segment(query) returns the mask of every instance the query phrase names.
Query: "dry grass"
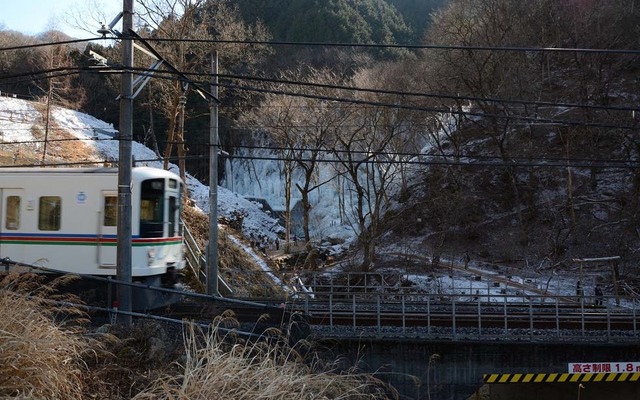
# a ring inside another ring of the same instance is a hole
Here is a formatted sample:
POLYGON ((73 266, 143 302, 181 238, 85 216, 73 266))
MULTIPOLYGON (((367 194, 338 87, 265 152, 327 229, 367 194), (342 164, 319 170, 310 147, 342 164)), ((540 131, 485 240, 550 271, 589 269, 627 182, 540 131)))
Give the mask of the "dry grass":
POLYGON ((279 331, 272 331, 274 341, 245 342, 230 334, 220 336, 215 333, 217 325, 228 323, 222 319, 217 319, 211 332, 204 332, 191 325, 184 330, 185 354, 183 362, 178 365, 179 373, 160 378, 148 389, 133 398, 138 400, 161 399, 207 400, 212 399, 256 400, 264 399, 273 400, 331 399, 340 400, 389 399, 383 384, 369 375, 362 375, 350 373, 341 374, 334 371, 318 371, 320 364, 306 363, 298 353, 286 344, 287 340, 278 340, 279 331))
POLYGON ((73 330, 63 328, 62 323, 54 323, 55 310, 45 304, 37 294, 46 293, 38 283, 38 277, 9 274, 0 280, 0 397, 39 399, 83 399, 83 374, 87 369, 82 360, 83 356, 88 349, 87 342, 73 330))
MULTIPOLYGON (((52 306, 50 299, 73 300, 55 293, 58 282, 43 284, 41 275, 11 273, 0 279, 0 398, 33 399, 220 399, 249 400, 263 399, 276 400, 319 399, 356 400, 389 398, 386 392, 391 389, 369 375, 347 371, 343 374, 326 367, 321 362, 307 363, 298 352, 288 345, 288 339, 275 329, 266 332, 270 337, 265 340, 250 342, 242 340, 233 334, 219 335, 220 327, 237 327, 237 322, 228 313, 218 318, 207 332, 190 325, 186 325, 182 335, 171 335, 156 323, 139 321, 131 328, 112 326, 109 334, 90 333, 77 320, 85 315, 75 308, 52 306), (151 345, 159 340, 164 343, 159 354, 151 345), (185 342, 175 350, 171 345, 185 342)), ((307 348, 309 343, 298 343, 296 348, 307 348)))
POLYGON ((11 273, 0 277, 0 398, 37 399, 129 399, 156 379, 160 372, 165 372, 169 362, 151 354, 149 343, 157 339, 162 330, 152 323, 139 322, 129 329, 120 326, 110 327, 109 333, 88 332, 86 315, 81 309, 70 305, 82 303, 75 296, 58 292, 57 288, 76 278, 67 276, 46 282, 41 275, 25 273, 11 273), (57 306, 51 300, 65 301, 65 306, 57 306))
MULTIPOLYGON (((231 284, 235 292, 234 297, 286 297, 286 293, 272 281, 247 253, 233 242, 229 237, 229 232, 233 232, 232 227, 222 226, 218 233, 218 250, 219 272, 225 281, 231 284)), ((204 249, 208 242, 209 232, 209 217, 200 210, 187 204, 184 206, 183 218, 201 249, 204 249)), ((191 287, 204 292, 204 288, 197 278, 188 274, 185 278, 185 282, 191 287)))

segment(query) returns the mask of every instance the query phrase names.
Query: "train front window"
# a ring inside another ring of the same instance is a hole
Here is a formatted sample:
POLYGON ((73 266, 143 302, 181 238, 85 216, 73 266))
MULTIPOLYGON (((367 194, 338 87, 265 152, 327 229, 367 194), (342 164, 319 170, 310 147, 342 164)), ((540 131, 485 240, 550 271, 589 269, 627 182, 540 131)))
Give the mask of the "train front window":
POLYGON ((19 229, 20 225, 20 210, 21 198, 18 196, 7 196, 6 201, 6 205, 5 228, 8 230, 15 230, 19 229))
POLYGON ((151 237, 163 237, 164 198, 164 179, 150 179, 142 182, 141 189, 140 214, 140 236, 148 238, 151 237))
POLYGON ((61 224, 61 197, 55 196, 41 196, 39 200, 38 225, 38 229, 44 231, 56 231, 60 230, 61 224))

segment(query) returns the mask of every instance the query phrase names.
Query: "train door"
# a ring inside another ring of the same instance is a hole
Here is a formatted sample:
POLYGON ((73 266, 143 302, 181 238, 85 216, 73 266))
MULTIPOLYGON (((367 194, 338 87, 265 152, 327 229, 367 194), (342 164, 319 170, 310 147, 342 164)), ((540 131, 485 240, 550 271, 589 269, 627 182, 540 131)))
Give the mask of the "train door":
POLYGON ((0 257, 7 257, 15 261, 23 261, 23 252, 24 246, 18 244, 20 233, 24 233, 25 227, 24 215, 25 203, 24 191, 20 189, 0 189, 0 257))
POLYGON ((117 203, 117 192, 113 191, 102 191, 101 210, 99 213, 99 223, 98 221, 99 230, 97 234, 97 251, 98 265, 102 268, 116 268, 117 248, 117 214, 118 210, 117 203))
POLYGON ((168 231, 167 236, 169 237, 182 236, 181 213, 181 204, 182 186, 176 179, 169 179, 168 190, 167 188, 168 204, 168 231))

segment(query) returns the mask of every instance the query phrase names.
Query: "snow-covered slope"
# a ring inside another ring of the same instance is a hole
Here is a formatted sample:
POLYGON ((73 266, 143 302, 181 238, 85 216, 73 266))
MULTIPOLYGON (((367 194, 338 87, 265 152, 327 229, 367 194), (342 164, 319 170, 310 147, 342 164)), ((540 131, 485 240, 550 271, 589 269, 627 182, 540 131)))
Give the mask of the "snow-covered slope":
MULTIPOLYGON (((98 163, 107 160, 117 160, 119 149, 118 141, 113 139, 117 132, 112 125, 84 113, 57 107, 53 107, 52 115, 55 126, 66 131, 95 150, 92 154, 87 154, 87 161, 98 163)), ((34 142, 32 148, 36 150, 43 145, 35 139, 34 131, 43 130, 44 118, 38 108, 38 104, 30 101, 8 97, 0 97, 0 142, 20 142, 25 143, 34 142)), ((277 234, 284 230, 277 221, 262 211, 258 205, 224 188, 218 187, 218 215, 232 219, 235 212, 244 215, 243 233, 248 236, 252 234, 274 240, 277 234)), ((209 213, 209 187, 187 174, 187 185, 191 197, 204 212, 209 213)), ((138 164, 162 169, 162 162, 158 160, 153 151, 139 143, 132 142, 132 155, 138 164)), ((178 167, 170 163, 170 169, 178 174, 178 167)), ((63 163, 63 159, 55 160, 48 159, 52 163, 63 163)))

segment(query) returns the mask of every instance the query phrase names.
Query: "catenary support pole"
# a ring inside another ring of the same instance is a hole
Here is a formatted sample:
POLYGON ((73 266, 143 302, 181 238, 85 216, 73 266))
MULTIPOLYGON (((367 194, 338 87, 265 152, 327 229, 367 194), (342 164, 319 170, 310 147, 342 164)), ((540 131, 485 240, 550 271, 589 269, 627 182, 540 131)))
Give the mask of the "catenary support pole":
POLYGON ((211 62, 212 74, 212 78, 211 91, 214 97, 210 102, 210 140, 209 153, 210 157, 209 180, 209 241, 207 251, 207 294, 216 296, 219 295, 218 284, 218 213, 217 209, 218 197, 218 153, 219 149, 218 132, 218 107, 217 103, 218 95, 218 54, 216 50, 212 56, 211 62))
MULTIPOLYGON (((132 151, 131 151, 133 107, 132 83, 133 77, 131 67, 133 67, 133 43, 130 33, 133 29, 133 0, 123 0, 122 53, 122 63, 124 70, 121 76, 121 83, 119 125, 119 153, 118 176, 118 210, 117 265, 117 279, 126 282, 132 282, 132 220, 131 197, 132 151)), ((117 285, 117 298, 121 311, 132 312, 132 290, 130 286, 124 285, 117 285)), ((118 321, 127 326, 131 325, 132 320, 131 315, 119 314, 118 321)))

